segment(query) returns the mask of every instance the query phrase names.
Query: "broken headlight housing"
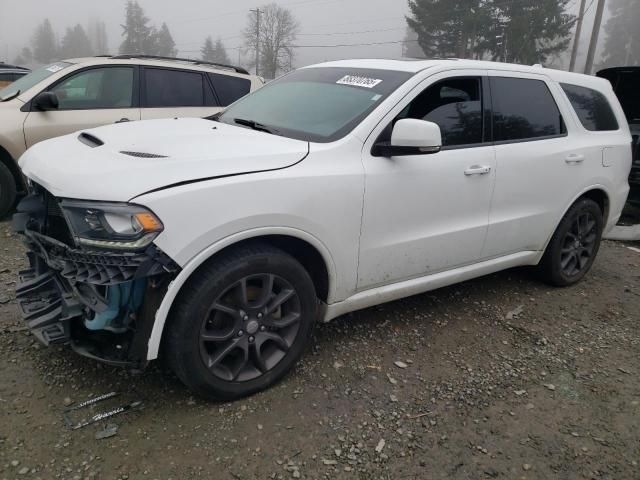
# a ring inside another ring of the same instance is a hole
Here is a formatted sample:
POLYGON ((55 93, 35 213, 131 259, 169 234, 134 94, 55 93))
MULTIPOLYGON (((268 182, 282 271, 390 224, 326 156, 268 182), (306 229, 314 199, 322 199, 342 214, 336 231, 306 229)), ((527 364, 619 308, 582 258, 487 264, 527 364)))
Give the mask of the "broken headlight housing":
POLYGON ((65 200, 60 203, 75 240, 78 245, 94 248, 124 250, 138 250, 146 248, 164 229, 162 222, 150 210, 137 205, 122 203, 83 202, 65 200))

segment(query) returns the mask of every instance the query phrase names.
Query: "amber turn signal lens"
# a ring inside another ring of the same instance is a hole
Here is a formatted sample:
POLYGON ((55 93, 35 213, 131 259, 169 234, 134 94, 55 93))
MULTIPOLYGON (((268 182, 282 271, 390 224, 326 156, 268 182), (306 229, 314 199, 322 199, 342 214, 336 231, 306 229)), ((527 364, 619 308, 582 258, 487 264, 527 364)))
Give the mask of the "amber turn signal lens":
POLYGON ((135 214, 135 217, 142 227, 144 231, 148 232, 152 232, 161 231, 163 228, 163 226, 159 219, 158 219, 152 214, 147 212, 135 214))

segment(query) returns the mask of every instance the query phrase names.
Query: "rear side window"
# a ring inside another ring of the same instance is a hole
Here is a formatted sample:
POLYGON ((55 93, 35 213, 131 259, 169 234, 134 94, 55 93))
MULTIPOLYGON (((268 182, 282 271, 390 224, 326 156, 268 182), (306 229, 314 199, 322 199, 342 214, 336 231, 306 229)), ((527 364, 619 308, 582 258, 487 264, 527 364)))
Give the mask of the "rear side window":
POLYGON ((566 133, 562 117, 555 101, 545 82, 540 80, 499 77, 490 77, 493 102, 493 119, 494 141, 499 142, 533 140, 548 137, 559 136, 566 133))
POLYGON ((248 94, 251 88, 251 83, 248 79, 226 75, 212 73, 208 73, 219 99, 221 106, 225 107, 233 103, 240 98, 248 94))
POLYGON ((607 131, 618 130, 619 126, 614 113, 606 97, 601 93, 595 90, 565 83, 561 84, 582 124, 587 130, 594 131, 607 131))
POLYGON ((146 102, 145 106, 150 108, 161 107, 201 107, 206 105, 210 102, 208 93, 205 89, 211 88, 206 83, 202 74, 198 72, 189 72, 185 71, 150 68, 145 68, 145 82, 146 102))

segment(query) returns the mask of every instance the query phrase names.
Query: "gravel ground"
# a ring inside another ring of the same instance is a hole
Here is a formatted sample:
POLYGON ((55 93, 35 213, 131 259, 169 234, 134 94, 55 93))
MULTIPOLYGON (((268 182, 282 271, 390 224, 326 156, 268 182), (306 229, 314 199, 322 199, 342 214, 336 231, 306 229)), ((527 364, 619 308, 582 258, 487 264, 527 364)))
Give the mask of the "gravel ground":
POLYGON ((316 329, 315 340, 300 364, 281 384, 261 394, 235 403, 214 404, 192 397, 170 373, 155 365, 139 376, 82 358, 63 348, 41 348, 18 320, 13 294, 15 273, 23 264, 23 250, 5 222, 0 230, 0 479, 264 479, 312 478, 385 479, 640 479, 640 442, 640 253, 620 244, 605 241, 595 267, 583 283, 571 289, 552 289, 534 280, 527 269, 513 270, 348 315, 316 329), (142 398, 145 409, 73 432, 65 429, 62 417, 63 406, 114 390, 124 393, 114 405, 142 398), (118 427, 115 437, 95 439, 108 422, 118 427))

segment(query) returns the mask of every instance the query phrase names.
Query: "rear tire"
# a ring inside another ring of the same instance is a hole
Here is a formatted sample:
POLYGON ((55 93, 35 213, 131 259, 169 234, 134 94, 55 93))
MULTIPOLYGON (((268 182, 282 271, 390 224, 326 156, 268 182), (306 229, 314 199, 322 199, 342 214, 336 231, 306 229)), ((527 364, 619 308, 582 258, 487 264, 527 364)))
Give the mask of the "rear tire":
POLYGON ((15 203, 16 197, 16 187, 15 180, 11 172, 5 164, 0 163, 0 219, 4 219, 5 216, 10 213, 15 203))
POLYGON ((273 385, 287 373, 299 359, 311 338, 318 304, 314 285, 309 275, 299 262, 283 251, 263 243, 255 243, 225 253, 201 267, 185 285, 172 311, 165 348, 168 363, 179 378, 194 392, 209 399, 230 400, 250 395, 273 385))
POLYGON ((590 199, 584 198, 577 201, 569 210, 562 219, 553 236, 538 267, 538 271, 543 281, 555 286, 564 287, 576 284, 585 276, 592 266, 598 252, 604 227, 603 213, 597 203, 590 199))

